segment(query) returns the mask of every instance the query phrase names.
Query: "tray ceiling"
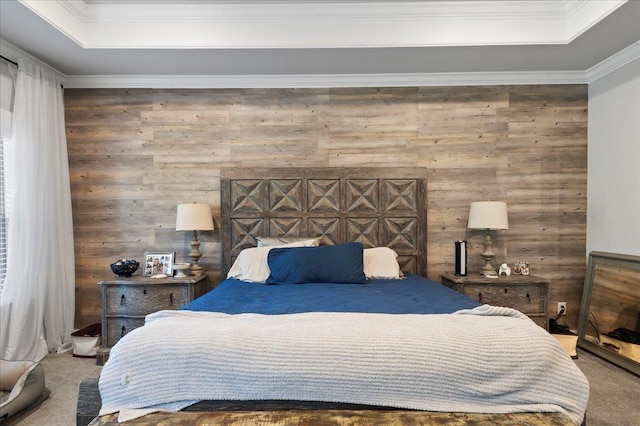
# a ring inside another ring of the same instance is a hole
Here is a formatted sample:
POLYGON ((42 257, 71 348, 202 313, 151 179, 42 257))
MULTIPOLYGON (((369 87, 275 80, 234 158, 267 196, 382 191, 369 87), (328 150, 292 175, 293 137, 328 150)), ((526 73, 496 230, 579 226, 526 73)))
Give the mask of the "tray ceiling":
POLYGON ((327 1, 141 1, 95 0, 91 1, 47 0, 18 0, 22 4, 83 48, 190 48, 340 48, 462 46, 540 44, 567 44, 625 3, 625 0, 589 1, 529 1, 327 1))
POLYGON ((0 38, 70 76, 121 75, 133 76, 160 75, 205 76, 298 75, 525 72, 551 71, 556 72, 585 71, 608 57, 640 40, 640 2, 620 0, 468 1, 254 1, 85 0, 1 0, 0 5, 0 38))

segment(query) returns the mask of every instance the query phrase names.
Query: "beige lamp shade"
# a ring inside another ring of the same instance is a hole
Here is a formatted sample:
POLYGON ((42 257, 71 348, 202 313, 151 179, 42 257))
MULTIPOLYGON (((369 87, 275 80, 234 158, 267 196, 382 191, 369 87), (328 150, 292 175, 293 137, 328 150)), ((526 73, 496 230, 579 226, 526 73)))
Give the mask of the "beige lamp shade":
POLYGON ((210 204, 203 204, 193 203, 191 204, 181 204, 177 206, 176 227, 176 231, 212 230, 214 230, 214 226, 212 216, 210 204))
POLYGON ((472 229, 488 229, 492 230, 501 229, 509 229, 506 202, 488 201, 484 201, 482 202, 471 202, 467 228, 472 229))

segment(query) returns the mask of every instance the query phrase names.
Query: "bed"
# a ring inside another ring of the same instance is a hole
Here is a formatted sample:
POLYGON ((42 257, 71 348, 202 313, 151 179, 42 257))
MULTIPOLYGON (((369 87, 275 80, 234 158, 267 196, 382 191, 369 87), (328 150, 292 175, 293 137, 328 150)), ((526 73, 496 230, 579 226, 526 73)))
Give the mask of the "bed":
POLYGON ((457 424, 579 424, 583 421, 588 395, 588 382, 556 340, 518 311, 484 305, 426 279, 426 172, 425 168, 289 169, 222 170, 221 180, 221 229, 223 266, 228 278, 207 294, 178 311, 162 311, 148 316, 145 326, 131 332, 115 345, 100 377, 101 416, 91 424, 112 424, 118 415, 137 424, 181 424, 193 422, 216 424, 276 423, 281 424, 457 424))

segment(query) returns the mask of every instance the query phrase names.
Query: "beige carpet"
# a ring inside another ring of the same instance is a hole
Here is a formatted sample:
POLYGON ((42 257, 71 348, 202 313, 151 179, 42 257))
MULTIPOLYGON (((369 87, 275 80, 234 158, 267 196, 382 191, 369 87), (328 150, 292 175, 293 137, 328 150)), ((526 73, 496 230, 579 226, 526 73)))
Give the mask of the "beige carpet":
MULTIPOLYGON (((640 378, 617 367, 587 352, 579 350, 579 358, 576 362, 578 366, 586 375, 591 385, 591 394, 587 414, 587 426, 640 426, 640 378)), ((99 376, 101 367, 95 365, 95 359, 72 357, 71 352, 58 355, 51 355, 44 359, 42 363, 45 369, 46 385, 51 391, 51 396, 38 407, 12 423, 27 426, 63 425, 68 426, 74 425, 79 382, 84 379, 99 376)))
POLYGON ((578 349, 579 357, 576 363, 586 376, 590 384, 590 396, 587 411, 587 426, 640 426, 640 377, 634 375, 601 358, 583 350, 578 349))

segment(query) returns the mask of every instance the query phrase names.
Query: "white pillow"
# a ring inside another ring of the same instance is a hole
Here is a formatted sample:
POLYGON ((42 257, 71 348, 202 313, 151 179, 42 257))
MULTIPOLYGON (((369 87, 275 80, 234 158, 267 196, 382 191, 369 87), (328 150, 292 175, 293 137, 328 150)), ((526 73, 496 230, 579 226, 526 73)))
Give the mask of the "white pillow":
POLYGON ((296 243, 303 243, 303 246, 318 246, 320 242, 320 237, 313 237, 315 238, 307 237, 265 237, 260 236, 256 237, 257 247, 274 246, 279 246, 287 244, 296 243))
POLYGON ((392 279, 398 279, 403 277, 397 259, 397 253, 393 250, 387 247, 377 247, 373 248, 364 249, 363 253, 364 263, 364 271, 367 279, 377 278, 392 279))
POLYGON ((241 251, 227 274, 227 278, 234 278, 245 281, 259 283, 264 283, 268 278, 270 274, 270 270, 268 266, 267 257, 270 250, 274 248, 299 247, 307 246, 307 241, 299 241, 286 244, 261 247, 254 247, 245 249, 241 251))

